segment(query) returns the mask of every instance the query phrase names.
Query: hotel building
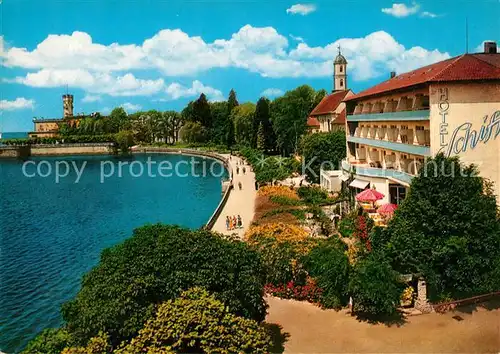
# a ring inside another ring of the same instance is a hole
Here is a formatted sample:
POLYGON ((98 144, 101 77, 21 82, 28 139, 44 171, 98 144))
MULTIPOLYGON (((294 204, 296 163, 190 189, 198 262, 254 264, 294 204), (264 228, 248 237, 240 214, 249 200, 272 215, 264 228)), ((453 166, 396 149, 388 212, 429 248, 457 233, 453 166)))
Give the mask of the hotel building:
POLYGON ((349 182, 350 187, 360 190, 370 187, 375 188, 386 196, 382 202, 399 203, 405 196, 412 180, 427 157, 443 152, 447 156, 459 155, 461 162, 478 164, 481 175, 493 182, 496 195, 500 196, 500 57, 495 42, 485 42, 483 53, 465 54, 399 75, 391 74, 391 79, 345 99, 347 115, 345 126, 347 138, 347 157, 342 163, 342 172, 337 176, 331 171, 321 171, 321 185, 327 187, 340 184, 334 178, 349 182))

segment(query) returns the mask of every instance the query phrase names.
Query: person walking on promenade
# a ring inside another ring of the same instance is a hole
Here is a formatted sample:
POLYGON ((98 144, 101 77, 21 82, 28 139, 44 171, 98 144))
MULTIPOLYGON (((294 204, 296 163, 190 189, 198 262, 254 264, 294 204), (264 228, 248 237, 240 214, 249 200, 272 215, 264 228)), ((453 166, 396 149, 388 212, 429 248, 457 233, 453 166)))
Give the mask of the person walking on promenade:
POLYGON ((242 189, 242 184, 240 180, 238 183, 239 190, 241 191, 242 189))
POLYGON ((233 229, 236 229, 237 227, 237 220, 235 216, 233 216, 233 229))
POLYGON ((237 165, 236 170, 236 174, 239 174, 239 168, 237 165))
POLYGON ((237 224, 239 229, 243 228, 242 227, 242 220, 240 215, 238 215, 237 220, 237 224))
POLYGON ((245 175, 246 173, 246 169, 244 166, 242 169, 243 174, 245 175))
POLYGON ((229 216, 226 216, 226 228, 229 232, 230 228, 230 223, 229 216))

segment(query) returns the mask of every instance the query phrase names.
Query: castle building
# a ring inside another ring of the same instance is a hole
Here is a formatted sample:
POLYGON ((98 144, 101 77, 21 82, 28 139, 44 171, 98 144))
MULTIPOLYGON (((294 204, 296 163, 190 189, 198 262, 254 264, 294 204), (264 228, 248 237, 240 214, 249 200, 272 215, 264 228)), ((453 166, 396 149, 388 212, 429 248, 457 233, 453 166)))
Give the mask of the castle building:
MULTIPOLYGON (((383 201, 398 204, 404 199, 412 179, 417 173, 427 157, 442 153, 448 156, 459 156, 462 162, 477 164, 482 176, 494 182, 494 191, 500 197, 500 55, 494 42, 486 42, 483 53, 465 54, 414 70, 397 76, 392 73, 390 79, 361 92, 345 98, 346 112, 347 157, 342 163, 342 173, 337 177, 346 183, 353 174, 355 179, 348 184, 359 191, 371 187, 386 195, 383 201)), ((322 172, 321 181, 324 186, 331 185, 330 175, 322 172)))
POLYGON ((41 118, 37 118, 33 119, 34 127, 34 131, 28 133, 29 138, 36 138, 57 137, 61 123, 69 123, 74 124, 78 126, 80 120, 87 116, 80 115, 75 117, 73 113, 73 108, 74 96, 71 94, 65 94, 62 96, 63 102, 63 118, 49 118, 45 119, 41 118))
POLYGON ((333 90, 331 94, 324 97, 320 102, 313 110, 310 114, 307 123, 310 132, 328 132, 345 129, 345 123, 346 117, 345 104, 343 100, 354 95, 352 91, 347 88, 347 61, 341 53, 339 47, 339 53, 333 63, 333 90))

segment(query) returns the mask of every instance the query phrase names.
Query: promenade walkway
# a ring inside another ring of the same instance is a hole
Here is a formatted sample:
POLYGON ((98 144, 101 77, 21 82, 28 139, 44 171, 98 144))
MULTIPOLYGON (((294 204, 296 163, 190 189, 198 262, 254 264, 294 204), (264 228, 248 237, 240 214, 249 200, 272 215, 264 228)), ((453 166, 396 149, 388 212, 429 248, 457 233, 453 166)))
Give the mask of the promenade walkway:
MULTIPOLYGON (((228 235, 237 234, 241 239, 253 220, 256 195, 255 184, 255 176, 248 164, 243 164, 244 161, 238 157, 232 156, 229 162, 233 175, 233 189, 230 193, 229 197, 221 213, 215 223, 213 229, 213 231, 228 235), (226 216, 236 216, 241 215, 243 228, 229 231, 226 228, 226 216), (242 182, 242 190, 239 190, 238 186, 238 182, 242 182), (247 173, 243 174, 242 169, 244 165, 247 173), (236 167, 239 167, 239 174, 236 173, 236 167)), ((229 154, 222 154, 225 158, 229 159, 229 154)))

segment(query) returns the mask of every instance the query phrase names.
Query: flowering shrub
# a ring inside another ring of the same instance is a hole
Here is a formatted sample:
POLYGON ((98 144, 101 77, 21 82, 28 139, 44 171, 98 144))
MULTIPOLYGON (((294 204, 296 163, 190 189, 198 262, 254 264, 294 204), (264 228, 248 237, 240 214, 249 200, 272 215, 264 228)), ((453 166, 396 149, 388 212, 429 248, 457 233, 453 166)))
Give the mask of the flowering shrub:
POLYGON ((365 244, 367 250, 371 252, 371 245, 370 240, 368 236, 368 228, 366 220, 366 217, 363 215, 359 215, 361 216, 358 216, 355 223, 355 227, 354 236, 358 239, 365 244))
POLYGON ((269 284, 265 285, 264 290, 267 294, 281 298, 286 299, 292 299, 300 301, 307 301, 313 303, 319 303, 322 293, 322 289, 317 285, 315 280, 309 277, 305 285, 298 285, 291 281, 286 284, 277 285, 269 284))
POLYGON ((258 191, 258 195, 260 196, 277 197, 285 197, 291 199, 298 200, 299 198, 296 192, 288 187, 284 186, 262 186, 258 191))
POLYGON ((301 226, 281 223, 271 223, 251 227, 245 236, 247 243, 260 254, 266 276, 266 283, 279 284, 285 284, 293 280, 297 284, 303 284, 305 281, 305 272, 301 263, 300 259, 308 253, 318 241, 307 236, 309 235, 301 226))
POLYGON ((413 287, 411 286, 407 286, 409 287, 405 288, 401 296, 401 305, 404 306, 409 306, 412 304, 414 295, 415 292, 413 287))

